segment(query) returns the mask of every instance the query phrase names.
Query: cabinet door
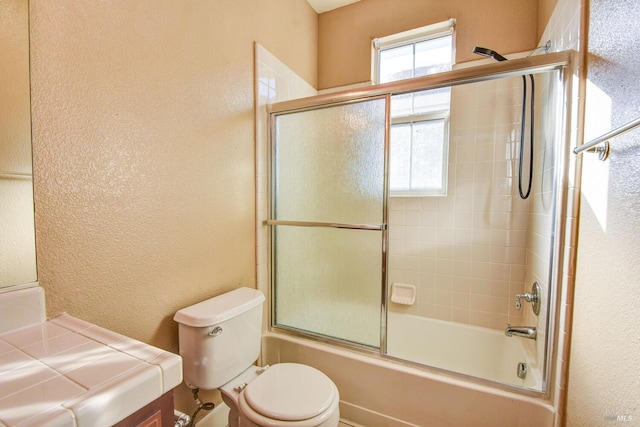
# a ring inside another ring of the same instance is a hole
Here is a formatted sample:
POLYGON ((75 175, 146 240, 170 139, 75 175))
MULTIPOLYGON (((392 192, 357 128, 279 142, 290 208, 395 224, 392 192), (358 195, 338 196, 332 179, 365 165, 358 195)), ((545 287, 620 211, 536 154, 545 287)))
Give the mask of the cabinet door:
POLYGON ((145 419, 137 424, 136 423, 136 427, 162 427, 162 414, 160 410, 157 410, 154 412, 145 419))
POLYGON ((174 411, 173 392, 169 391, 160 397, 129 416, 112 427, 174 427, 174 411))

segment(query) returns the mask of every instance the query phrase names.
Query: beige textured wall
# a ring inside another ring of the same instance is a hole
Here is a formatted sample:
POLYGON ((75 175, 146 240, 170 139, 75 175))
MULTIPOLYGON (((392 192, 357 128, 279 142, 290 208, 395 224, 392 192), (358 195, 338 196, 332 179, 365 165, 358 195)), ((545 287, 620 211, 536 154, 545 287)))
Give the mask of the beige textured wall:
MULTIPOLYGON (((640 425, 640 376, 634 368, 640 364, 639 293, 640 263, 640 214, 640 129, 613 139, 611 158, 603 164, 589 154, 583 154, 583 162, 579 239, 568 389, 566 426, 640 425)), ((640 58, 637 54, 640 48, 640 4, 635 0, 590 0, 590 6, 585 131, 585 139, 591 139, 640 116, 640 90, 637 83, 640 58)))
MULTIPOLYGON (((239 286, 255 286, 255 203, 253 81, 253 42, 259 41, 315 87, 316 75, 317 15, 304 0, 165 1, 135 0, 53 2, 46 0, 32 0, 31 17, 34 171, 39 279, 46 291, 49 316, 64 312, 170 351, 177 352, 177 326, 172 318, 177 309, 239 286)), ((191 411, 190 394, 183 388, 178 395, 178 407, 191 411)))
POLYGON ((478 58, 471 52, 474 45, 490 48, 504 54, 535 49, 538 38, 538 0, 487 0, 471 2, 467 0, 363 0, 351 5, 319 15, 318 78, 318 90, 367 81, 371 79, 371 39, 455 18, 457 19, 456 40, 456 63, 478 58))

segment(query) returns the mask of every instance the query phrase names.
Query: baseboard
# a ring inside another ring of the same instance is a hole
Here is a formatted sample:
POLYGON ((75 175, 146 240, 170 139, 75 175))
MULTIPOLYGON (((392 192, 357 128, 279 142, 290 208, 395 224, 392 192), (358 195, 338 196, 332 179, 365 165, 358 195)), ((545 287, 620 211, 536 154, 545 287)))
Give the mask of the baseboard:
POLYGON ((362 407, 342 401, 340 403, 340 412, 341 420, 353 427, 379 426, 392 427, 420 427, 420 426, 375 412, 362 407))
MULTIPOLYGON (((353 427, 363 427, 379 425, 387 427, 420 427, 420 426, 375 412, 358 406, 341 401, 340 408, 341 421, 353 427)), ((220 403, 208 414, 196 423, 196 427, 227 427, 229 409, 224 403, 220 403)))

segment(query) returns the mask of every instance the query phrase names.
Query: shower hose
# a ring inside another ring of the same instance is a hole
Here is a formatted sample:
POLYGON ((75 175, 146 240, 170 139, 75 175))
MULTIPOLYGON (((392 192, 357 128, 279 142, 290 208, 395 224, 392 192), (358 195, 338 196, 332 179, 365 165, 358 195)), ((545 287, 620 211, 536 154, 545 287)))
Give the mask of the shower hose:
POLYGON ((523 83, 523 97, 522 104, 521 127, 520 137, 519 158, 518 188, 520 197, 523 199, 527 199, 531 192, 533 172, 533 166, 534 134, 534 97, 535 89, 534 76, 529 74, 531 85, 530 118, 530 141, 529 148, 530 152, 529 159, 529 175, 528 184, 526 192, 523 192, 523 166, 524 156, 525 134, 526 105, 527 101, 527 84, 526 77, 522 75, 523 83))

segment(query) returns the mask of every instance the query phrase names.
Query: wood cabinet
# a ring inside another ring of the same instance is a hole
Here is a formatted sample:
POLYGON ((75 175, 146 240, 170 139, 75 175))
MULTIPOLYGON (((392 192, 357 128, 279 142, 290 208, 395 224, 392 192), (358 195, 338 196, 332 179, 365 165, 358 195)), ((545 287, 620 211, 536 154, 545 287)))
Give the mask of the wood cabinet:
POLYGON ((157 399, 137 411, 115 425, 114 427, 174 427, 174 412, 173 391, 169 391, 157 399))

